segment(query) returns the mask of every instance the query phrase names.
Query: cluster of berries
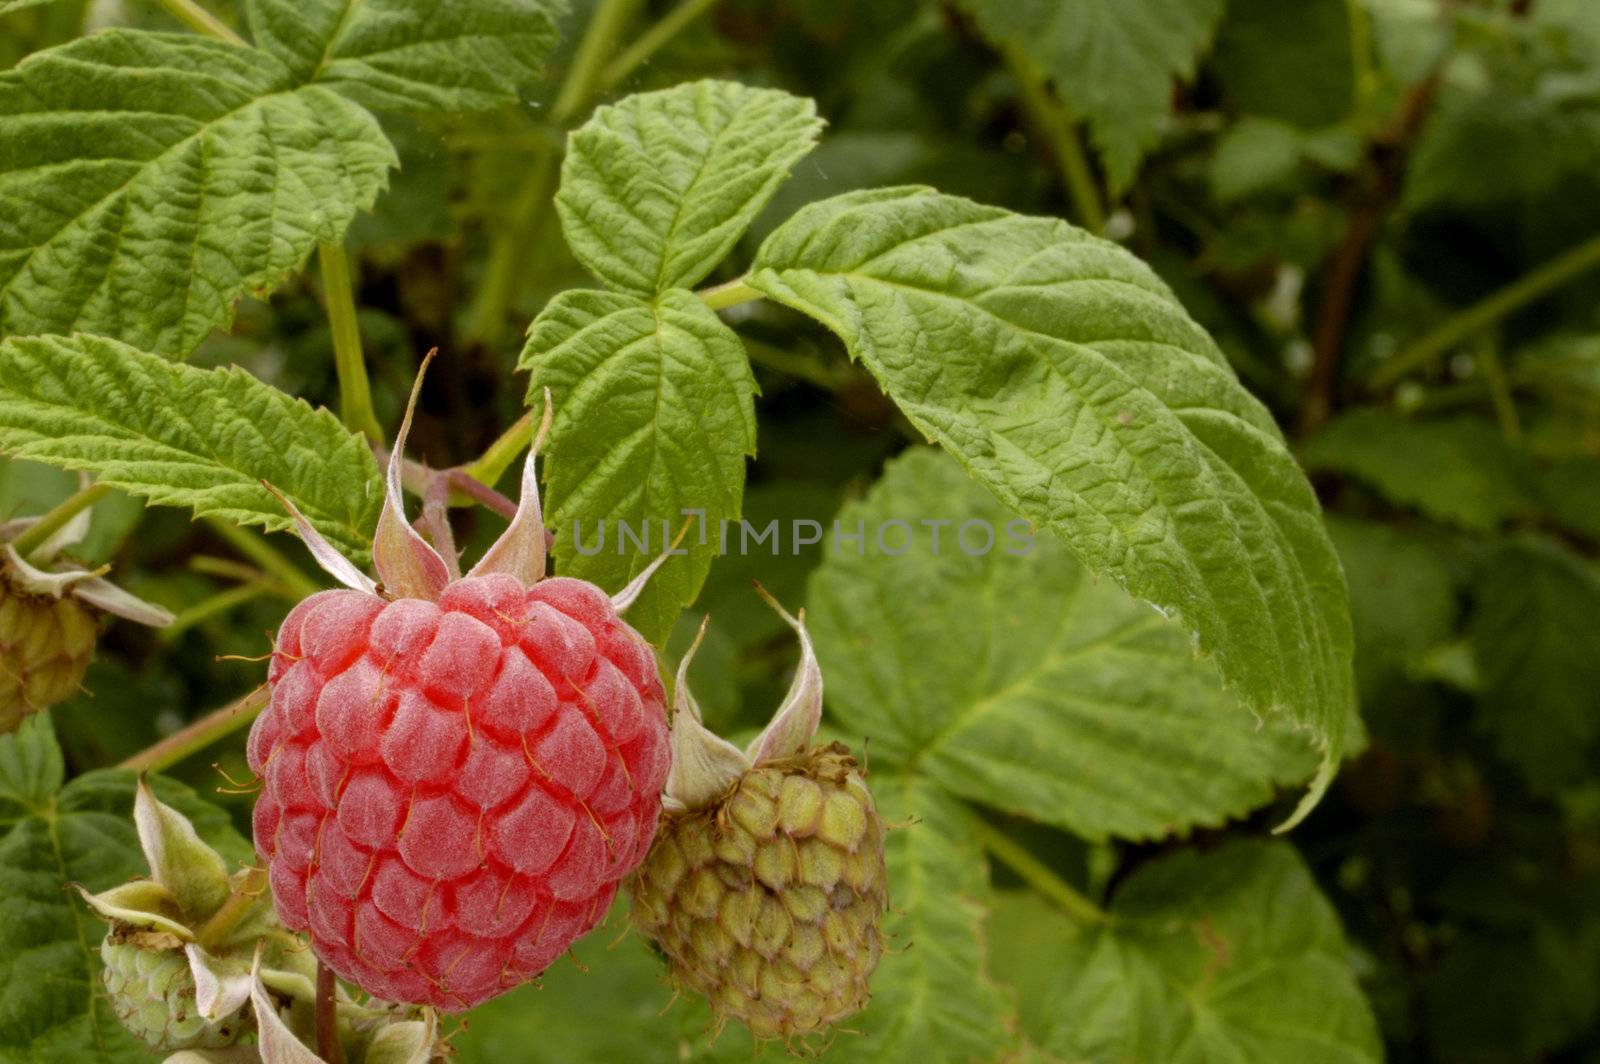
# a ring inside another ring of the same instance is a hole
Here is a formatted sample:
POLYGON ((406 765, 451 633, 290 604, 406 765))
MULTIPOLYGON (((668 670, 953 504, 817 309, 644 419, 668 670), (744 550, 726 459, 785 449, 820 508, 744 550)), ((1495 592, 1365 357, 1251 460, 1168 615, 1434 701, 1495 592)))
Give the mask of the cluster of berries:
MULTIPOLYGON (((821 676, 801 619, 782 614, 801 636, 802 663, 788 697, 764 733, 743 752, 706 730, 685 681, 687 654, 676 683, 671 728, 653 650, 621 617, 655 567, 613 597, 583 580, 545 577, 546 540, 534 470, 537 440, 525 464, 520 503, 508 529, 471 571, 461 575, 446 526, 433 525, 431 544, 407 521, 401 505, 400 458, 391 459, 385 505, 374 544, 376 583, 335 552, 293 508, 297 530, 329 573, 346 586, 304 600, 283 623, 269 670, 271 700, 249 737, 248 761, 265 783, 254 812, 255 840, 283 926, 307 933, 321 962, 375 998, 458 1012, 533 979, 605 916, 620 886, 631 891, 635 926, 664 952, 676 983, 706 995, 721 1020, 736 1016, 760 1037, 803 1037, 861 1009, 882 947, 879 928, 887 900, 882 828, 861 775, 843 747, 812 747, 821 712, 821 676)), ((402 454, 409 412, 394 451, 402 454)))

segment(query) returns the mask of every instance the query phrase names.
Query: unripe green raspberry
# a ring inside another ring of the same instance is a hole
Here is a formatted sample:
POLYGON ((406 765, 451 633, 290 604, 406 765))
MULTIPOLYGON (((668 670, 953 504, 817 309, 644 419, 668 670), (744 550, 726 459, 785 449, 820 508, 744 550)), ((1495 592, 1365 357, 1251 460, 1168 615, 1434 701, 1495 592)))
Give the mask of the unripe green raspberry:
POLYGON ((888 895, 881 823, 869 791, 846 747, 837 743, 750 768, 720 803, 666 815, 646 862, 630 881, 635 926, 665 952, 675 979, 705 996, 721 1018, 738 1017, 760 1038, 789 1038, 820 1031, 863 1009, 869 998, 868 981, 882 953, 881 923, 888 895))
POLYGON ((13 730, 23 717, 58 703, 77 692, 95 649, 99 620, 91 608, 69 594, 59 598, 27 592, 6 576, 0 576, 0 734, 13 730))
POLYGON ((115 941, 112 934, 102 940, 103 980, 113 1010, 124 1027, 156 1051, 221 1048, 235 1044, 248 1026, 248 1020, 237 1011, 207 1023, 196 1004, 194 979, 186 953, 181 949, 145 948, 132 941, 115 941))

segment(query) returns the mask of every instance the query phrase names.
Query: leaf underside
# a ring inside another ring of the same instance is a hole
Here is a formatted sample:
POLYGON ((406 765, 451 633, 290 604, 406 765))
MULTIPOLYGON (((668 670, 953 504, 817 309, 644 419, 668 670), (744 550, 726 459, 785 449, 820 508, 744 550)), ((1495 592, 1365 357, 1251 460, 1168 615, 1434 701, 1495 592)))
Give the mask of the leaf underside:
POLYGON ((1314 495, 1267 410, 1240 385, 1220 351, 1151 271, 1126 251, 1057 220, 1020 216, 920 187, 843 195, 805 208, 765 241, 747 283, 780 302, 813 316, 837 333, 917 427, 947 450, 1006 505, 1061 538, 1092 573, 1110 575, 1135 596, 1156 605, 1190 629, 1247 706, 1262 716, 1280 714, 1311 730, 1326 751, 1324 767, 1302 812, 1326 787, 1353 710, 1352 641, 1345 582, 1314 495))

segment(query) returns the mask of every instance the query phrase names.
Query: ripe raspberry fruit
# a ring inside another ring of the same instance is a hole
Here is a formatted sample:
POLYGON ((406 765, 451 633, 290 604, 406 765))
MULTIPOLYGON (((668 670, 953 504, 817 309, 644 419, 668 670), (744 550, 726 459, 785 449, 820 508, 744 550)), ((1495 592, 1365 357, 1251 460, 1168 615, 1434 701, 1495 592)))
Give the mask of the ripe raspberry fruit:
POLYGON ((389 497, 374 549, 383 594, 302 522, 299 529, 322 561, 353 589, 321 592, 299 604, 281 626, 270 670, 271 704, 253 726, 248 745, 250 766, 266 783, 254 811, 255 845, 266 862, 279 917, 289 928, 308 931, 317 955, 340 975, 379 998, 461 1011, 536 976, 605 915, 621 879, 639 865, 654 835, 670 757, 662 692, 651 648, 619 616, 643 579, 613 600, 585 581, 543 577, 545 543, 530 452, 518 514, 505 535, 466 578, 455 578, 447 561, 411 529, 400 510, 399 461, 390 462, 389 497))
POLYGON ((743 752, 705 730, 686 682, 687 654, 677 677, 673 731, 675 764, 668 782, 662 826, 644 864, 629 880, 633 925, 665 953, 674 981, 705 995, 720 1019, 736 1016, 759 1038, 796 1038, 819 1032, 863 1009, 870 997, 869 980, 883 951, 881 923, 889 899, 882 824, 858 766, 842 743, 808 748, 820 720, 821 677, 802 621, 784 615, 802 636, 803 660, 790 695, 770 726, 743 752))
POLYGON ((239 1012, 232 1012, 215 1020, 207 1020, 196 1002, 196 986, 189 960, 182 949, 149 949, 132 942, 119 942, 110 934, 102 941, 100 953, 105 966, 102 974, 111 1007, 124 1027, 155 1051, 220 1048, 233 1045, 251 1026, 239 1012))

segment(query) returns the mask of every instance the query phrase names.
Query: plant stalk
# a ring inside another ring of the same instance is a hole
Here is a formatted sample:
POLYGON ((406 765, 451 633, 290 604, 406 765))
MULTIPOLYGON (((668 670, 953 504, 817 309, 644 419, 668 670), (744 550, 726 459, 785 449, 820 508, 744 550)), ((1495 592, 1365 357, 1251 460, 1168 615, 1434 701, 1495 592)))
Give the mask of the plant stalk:
POLYGON ((1098 187, 1082 145, 1079 126, 1064 104, 1053 95, 1043 73, 1035 62, 1014 45, 1006 44, 1000 49, 1021 90, 1021 101, 1031 123, 1050 146, 1076 214, 1083 227, 1098 235, 1104 230, 1106 218, 1098 187))
POLYGON ((206 518, 206 523, 235 549, 277 580, 298 599, 308 597, 323 588, 263 537, 246 528, 218 518, 206 518))
POLYGON ((248 42, 208 11, 192 0, 159 0, 161 6, 191 29, 199 33, 230 44, 242 47, 248 47, 248 42))
POLYGON ((977 815, 970 818, 980 842, 988 852, 1041 894, 1058 904, 1070 917, 1081 923, 1103 923, 1110 919, 1109 914, 1068 883, 1011 837, 977 815))
POLYGON ((315 1011, 315 1024, 318 1056, 328 1064, 344 1064, 343 1052, 338 1037, 336 999, 336 984, 334 972, 319 957, 317 964, 315 1011))
POLYGON ((204 948, 213 951, 226 940, 269 884, 266 870, 254 867, 246 874, 245 878, 218 910, 199 929, 196 936, 198 944, 204 948))
POLYGON ((262 685, 241 698, 191 723, 178 731, 128 758, 116 767, 144 772, 159 772, 171 767, 216 741, 249 725, 270 703, 270 694, 266 686, 262 685))
MULTIPOLYGON (((507 320, 517 295, 519 278, 530 248, 537 242, 544 207, 553 195, 558 174, 557 148, 546 146, 535 151, 528 176, 512 206, 508 220, 491 248, 489 263, 468 318, 466 338, 487 348, 497 347, 504 338, 507 320)), ((605 58, 615 51, 618 39, 636 12, 642 0, 601 0, 577 47, 550 112, 551 123, 564 128, 593 98, 602 76, 605 58)))
POLYGON ((695 294, 712 310, 721 310, 747 302, 751 302, 764 298, 763 293, 746 283, 746 278, 742 276, 725 283, 700 290, 695 294))
POLYGON ((1368 385, 1371 390, 1380 391, 1392 386, 1410 374, 1429 366, 1447 352, 1475 334, 1600 264, 1600 236, 1596 236, 1561 255, 1447 320, 1379 366, 1370 376, 1368 385))
POLYGON ((353 431, 363 433, 376 443, 384 443, 383 431, 373 407, 370 383, 366 369, 354 298, 349 261, 343 245, 335 242, 323 242, 318 246, 327 313, 331 327, 340 396, 340 410, 343 423, 353 431))
POLYGON ((530 409, 502 434, 475 460, 462 469, 465 474, 485 486, 493 487, 518 456, 531 444, 535 428, 535 412, 530 409))
POLYGON ((10 545, 26 560, 32 552, 36 551, 80 513, 111 492, 110 486, 96 483, 80 489, 46 513, 33 525, 13 539, 10 545))
POLYGON ((680 32, 716 4, 718 0, 684 0, 680 4, 656 23, 606 67, 600 76, 596 88, 600 91, 610 90, 622 82, 680 32))
POLYGON ((1486 337, 1479 347, 1477 361, 1488 388, 1490 397, 1503 438, 1509 443, 1519 444, 1523 437, 1522 428, 1511 387, 1494 342, 1486 337))
POLYGON ((263 579, 255 582, 243 584, 227 589, 209 597, 177 614, 173 621, 159 632, 159 638, 166 642, 171 642, 188 630, 212 617, 224 614, 248 602, 280 591, 279 584, 269 579, 263 579))

